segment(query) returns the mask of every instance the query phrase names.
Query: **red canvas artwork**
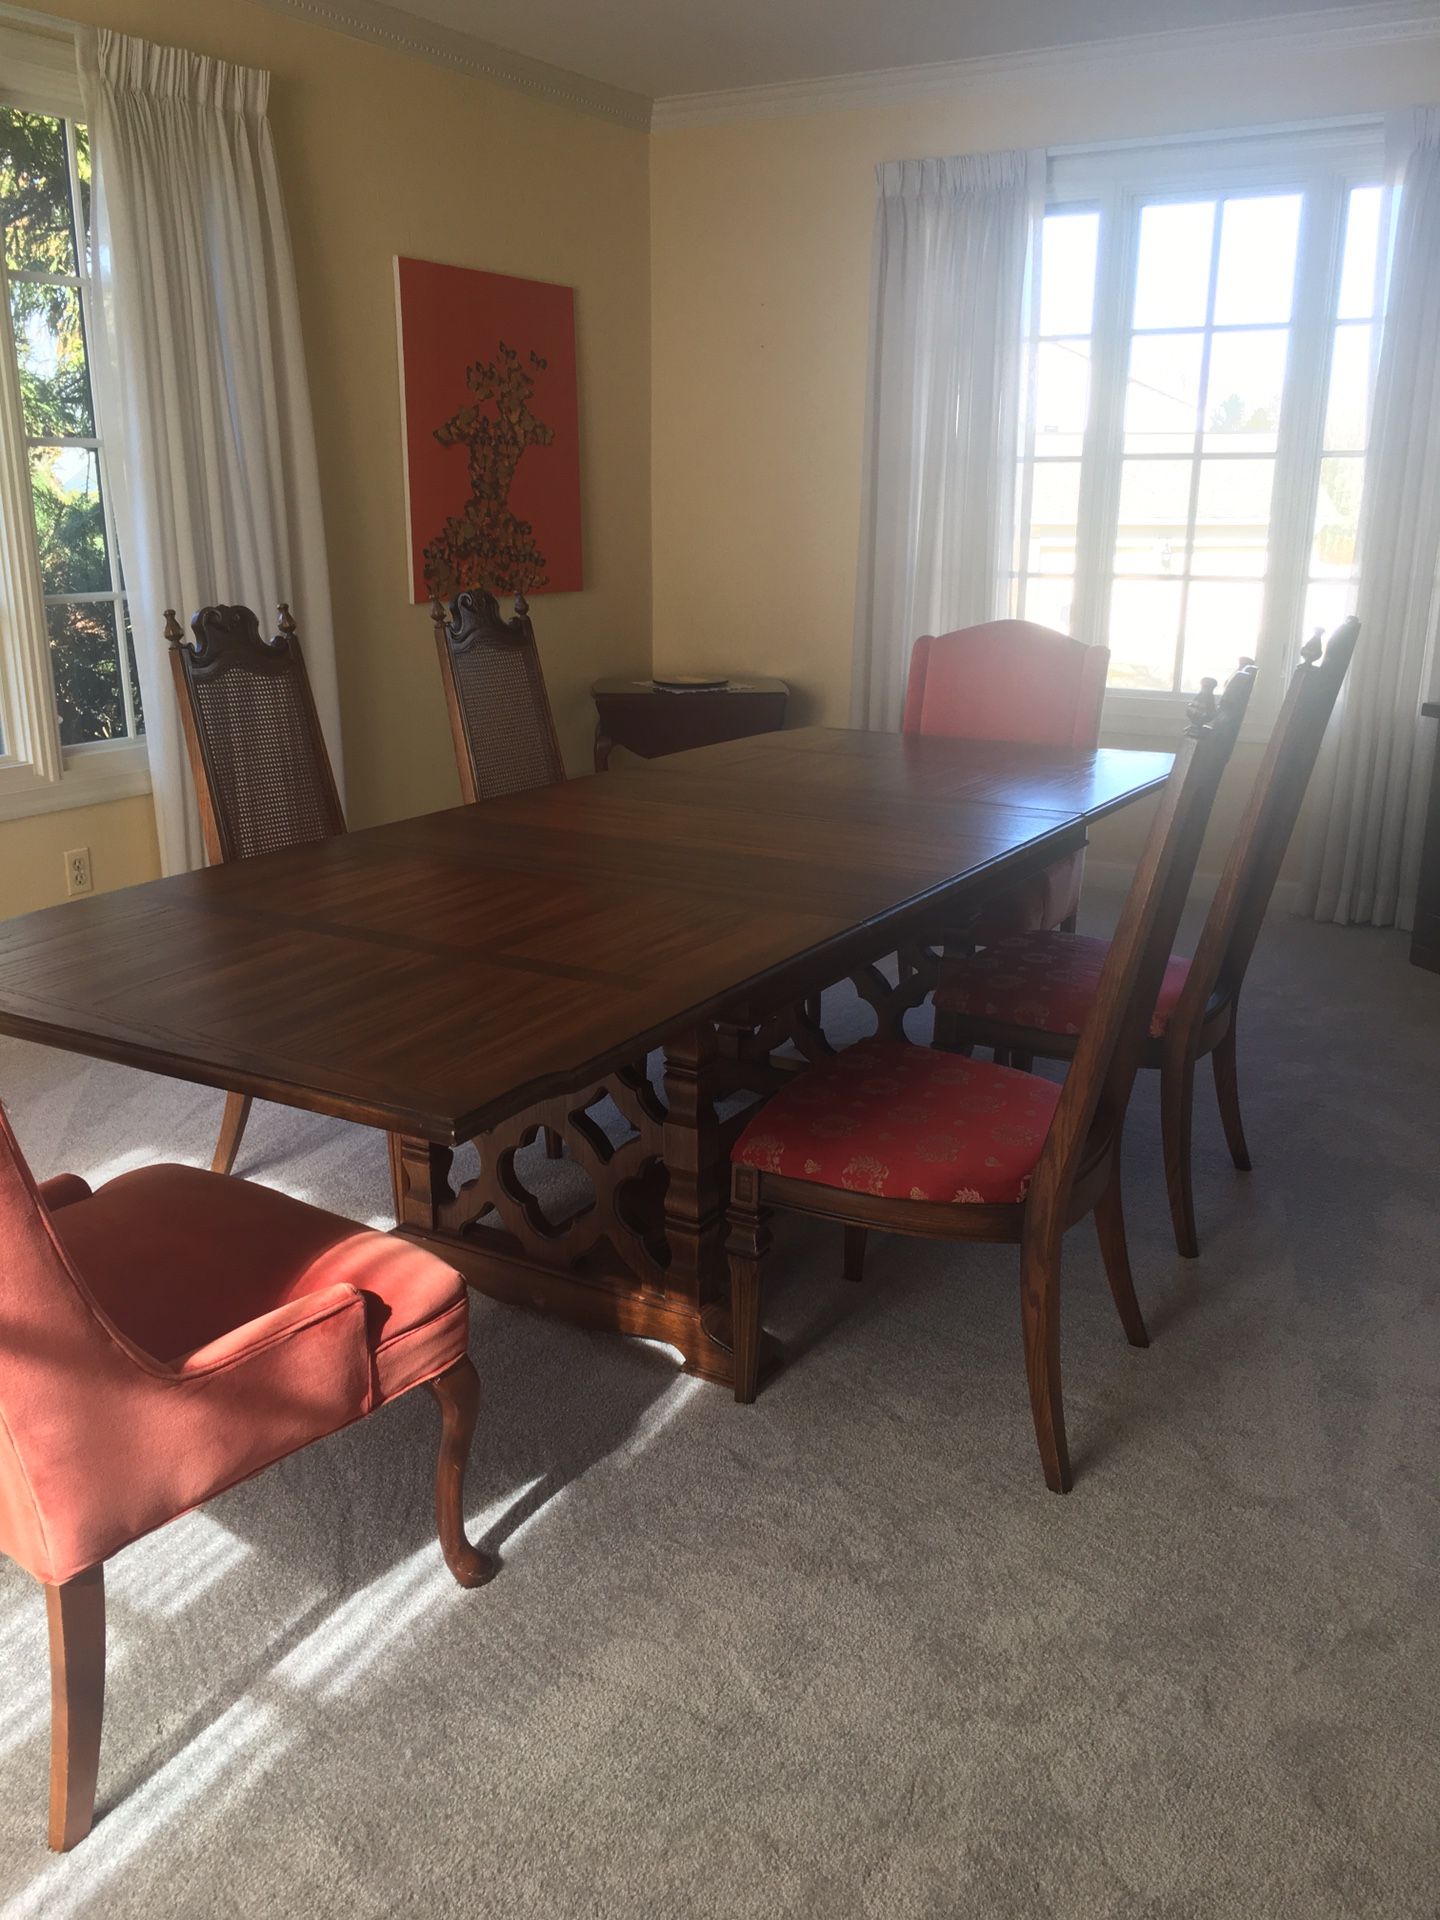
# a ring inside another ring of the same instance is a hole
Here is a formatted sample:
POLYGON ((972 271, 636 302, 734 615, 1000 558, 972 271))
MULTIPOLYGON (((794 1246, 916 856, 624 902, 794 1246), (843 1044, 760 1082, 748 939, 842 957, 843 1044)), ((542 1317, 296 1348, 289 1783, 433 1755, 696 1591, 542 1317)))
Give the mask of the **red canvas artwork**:
POLYGON ((498 595, 575 591, 582 587, 579 448, 573 288, 400 257, 396 262, 408 492, 411 582, 417 602, 482 587, 498 595))

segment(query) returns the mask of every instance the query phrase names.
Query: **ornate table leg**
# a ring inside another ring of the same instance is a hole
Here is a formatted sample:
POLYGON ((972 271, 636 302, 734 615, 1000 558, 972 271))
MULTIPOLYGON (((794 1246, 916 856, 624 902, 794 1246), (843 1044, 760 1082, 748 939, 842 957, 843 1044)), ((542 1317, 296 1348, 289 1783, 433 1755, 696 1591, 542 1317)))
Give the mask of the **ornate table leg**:
POLYGON ((443 1202, 452 1198, 449 1176, 453 1158, 453 1150, 419 1139, 391 1133, 388 1137, 392 1189, 397 1227, 433 1233, 438 1224, 438 1209, 443 1202))
POLYGON ((668 1177, 663 1219, 670 1256, 665 1289, 674 1302, 696 1315, 695 1341, 686 1355, 686 1371, 728 1385, 732 1379, 728 1307, 725 1302, 723 1241, 729 1172, 715 1110, 717 1039, 714 1027, 708 1023, 679 1037, 664 1050, 664 1086, 668 1109, 663 1130, 663 1154, 668 1177))

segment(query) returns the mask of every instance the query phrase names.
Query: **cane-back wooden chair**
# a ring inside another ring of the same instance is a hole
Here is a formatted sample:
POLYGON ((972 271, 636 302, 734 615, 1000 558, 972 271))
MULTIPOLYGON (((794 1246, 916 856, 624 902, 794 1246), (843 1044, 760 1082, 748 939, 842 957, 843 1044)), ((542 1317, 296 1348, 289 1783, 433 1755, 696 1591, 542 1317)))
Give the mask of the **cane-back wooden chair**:
POLYGON ((467 1351, 468 1291, 460 1275, 427 1251, 263 1187, 180 1164, 135 1169, 93 1190, 71 1173, 36 1184, 0 1108, 0 1242, 5 1248, 6 1337, 0 1344, 0 1549, 44 1586, 49 1624, 52 1708, 49 1843, 59 1851, 75 1845, 91 1827, 100 1753, 105 1677, 104 1563, 115 1553, 224 1490, 423 1385, 439 1403, 443 1423, 435 1484, 435 1517, 446 1564, 463 1587, 488 1581, 495 1563, 465 1536, 463 1480, 478 1411, 478 1381, 467 1351))
POLYGON ((728 1240, 736 1399, 753 1399, 759 1370, 761 1265, 769 1246, 768 1209, 777 1206, 844 1224, 846 1277, 861 1279, 866 1234, 870 1227, 928 1238, 1019 1243, 1024 1352, 1034 1424, 1047 1486, 1068 1493, 1072 1483, 1061 1396, 1060 1271, 1063 1234, 1093 1211, 1108 1279, 1126 1335, 1138 1347, 1149 1343, 1128 1261, 1120 1185, 1122 1123, 1150 1016, 1212 805, 1248 700, 1254 668, 1233 678, 1217 708, 1211 680, 1205 684, 1161 798, 1070 1072, 1062 1086, 1032 1074, 895 1040, 868 1039, 802 1071, 751 1119, 733 1148, 728 1240))
MULTIPOLYGON (((1238 1003, 1246 972, 1330 717, 1355 649, 1360 625, 1352 618, 1337 629, 1323 649, 1319 633, 1304 645, 1192 959, 1170 957, 1154 1004, 1141 1065, 1160 1071, 1163 1145, 1168 1193, 1177 1248, 1187 1258, 1199 1253, 1193 1196, 1191 1132, 1195 1067, 1198 1059, 1210 1054, 1221 1118, 1233 1163, 1242 1172, 1252 1167, 1239 1107, 1236 1044, 1238 1003)), ((947 962, 936 998, 936 1041, 943 1047, 989 1045, 1002 1057, 1073 1058, 1106 960, 1106 941, 1061 931, 1038 931, 1009 938, 968 958, 947 962)))
POLYGON ((493 594, 482 590, 462 592, 446 610, 437 599, 431 602, 431 614, 463 798, 471 804, 531 788, 564 782, 565 772, 527 603, 519 595, 513 618, 505 619, 493 594))
MULTIPOLYGON (((344 833, 345 822, 290 609, 281 603, 276 635, 262 640, 256 614, 245 606, 212 606, 201 609, 190 622, 194 640, 187 642, 173 609, 167 609, 165 631, 209 863, 243 859, 344 833)), ((212 1170, 228 1174, 234 1164, 251 1107, 251 1097, 228 1092, 212 1170)))
MULTIPOLYGON (((907 735, 1002 741, 1093 751, 1097 745, 1110 653, 1023 619, 1003 619, 916 641, 911 657, 902 730, 907 735)), ((1025 877, 984 906, 968 933, 975 942, 984 943, 1035 926, 1073 925, 1083 884, 1084 848, 1025 877)))

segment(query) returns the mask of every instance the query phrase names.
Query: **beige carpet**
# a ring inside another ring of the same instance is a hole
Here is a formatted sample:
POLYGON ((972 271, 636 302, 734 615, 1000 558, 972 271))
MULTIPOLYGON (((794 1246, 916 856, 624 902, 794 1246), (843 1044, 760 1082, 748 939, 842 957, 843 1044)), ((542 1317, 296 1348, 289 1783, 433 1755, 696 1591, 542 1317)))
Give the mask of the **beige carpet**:
MULTIPOLYGON (((8 1916, 426 1916, 1054 1920, 1433 1920, 1440 1907, 1437 1687, 1437 1170, 1440 1166, 1440 979, 1408 968, 1400 938, 1278 921, 1269 929, 1244 1009, 1241 1067, 1256 1173, 1231 1172, 1206 1086, 1197 1133, 1202 1260, 1182 1264, 1169 1246, 1150 1086, 1136 1102, 1129 1159, 1133 1256, 1155 1344, 1132 1352, 1119 1334, 1088 1227, 1069 1240, 1064 1358, 1077 1490, 1063 1501, 1042 1486, 1021 1376, 1013 1253, 879 1242, 864 1290, 842 1286, 834 1234, 808 1226, 781 1233, 771 1317, 794 1361, 752 1410, 677 1375, 667 1353, 476 1302, 473 1350, 487 1390, 471 1479, 471 1515, 505 1564, 490 1588, 466 1595, 451 1584, 429 1530, 433 1408, 416 1396, 127 1551, 111 1567, 111 1667, 98 1825, 74 1856, 52 1859, 43 1844, 47 1710, 42 1603, 25 1575, 0 1569, 0 1911, 8 1916)), ((152 1158, 209 1156, 218 1096, 0 1041, 0 1086, 40 1175, 72 1166, 94 1178, 152 1158)), ((244 1170, 363 1219, 386 1214, 384 1155, 376 1137, 270 1107, 256 1110, 244 1170)))

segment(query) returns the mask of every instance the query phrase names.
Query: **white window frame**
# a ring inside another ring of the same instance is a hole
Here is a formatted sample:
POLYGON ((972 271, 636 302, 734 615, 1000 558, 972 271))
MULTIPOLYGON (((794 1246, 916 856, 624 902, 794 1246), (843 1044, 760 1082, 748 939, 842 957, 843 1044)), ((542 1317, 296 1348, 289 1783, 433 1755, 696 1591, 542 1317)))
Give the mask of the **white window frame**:
MULTIPOLYGON (((144 737, 62 747, 50 666, 44 595, 35 543, 19 379, 10 315, 9 281, 0 255, 0 741, 0 820, 100 803, 150 791, 148 757, 144 737)), ((74 39, 70 33, 0 23, 0 104, 68 120, 83 118, 74 39)), ((112 566, 119 566, 108 505, 105 512, 112 566)), ((101 455, 102 498, 107 484, 101 455)))
MULTIPOLYGON (((1162 198, 1181 200, 1246 192, 1304 193, 1290 334, 1290 374, 1277 440, 1270 565, 1265 578, 1265 608, 1257 650, 1259 669, 1244 737, 1264 738, 1274 722, 1300 641, 1321 456, 1348 192, 1354 187, 1386 183, 1384 120, 1368 116, 1337 121, 1092 148, 1056 149, 1049 154, 1046 212, 1100 212, 1089 415, 1082 446, 1072 631, 1089 644, 1105 644, 1118 517, 1129 332, 1134 300, 1139 205, 1162 198)), ((1104 698, 1103 725, 1111 735, 1172 738, 1188 695, 1168 692, 1111 687, 1104 698)), ((1022 567, 1028 550, 1029 460, 1025 462, 1015 564, 1022 567)), ((1386 194, 1378 253, 1382 278, 1388 259, 1393 196, 1386 194)), ((1378 355, 1381 303, 1377 299, 1373 343, 1378 355)))

